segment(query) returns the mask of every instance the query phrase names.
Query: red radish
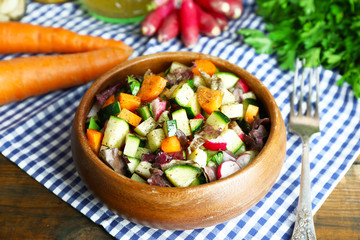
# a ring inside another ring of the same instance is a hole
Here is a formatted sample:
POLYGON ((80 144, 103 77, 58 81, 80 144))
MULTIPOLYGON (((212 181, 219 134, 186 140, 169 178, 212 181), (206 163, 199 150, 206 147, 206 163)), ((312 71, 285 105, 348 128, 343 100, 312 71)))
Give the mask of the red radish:
POLYGON ((241 16, 243 11, 243 7, 242 0, 221 0, 228 3, 230 7, 230 11, 226 14, 224 15, 230 19, 237 19, 241 16))
POLYGON ((241 168, 242 166, 242 168, 246 166, 251 160, 251 154, 246 152, 242 154, 237 157, 236 161, 241 168))
POLYGON ((180 30, 180 26, 179 15, 178 10, 174 10, 163 22, 160 27, 157 34, 157 38, 160 43, 163 42, 170 40, 174 38, 179 34, 180 30))
POLYGON ((141 30, 144 36, 152 36, 159 28, 164 19, 169 16, 169 15, 175 8, 175 0, 170 0, 169 2, 159 7, 153 11, 148 14, 142 22, 141 25, 141 30))
POLYGON ((151 109, 154 115, 155 121, 157 121, 161 114, 166 108, 166 101, 160 101, 160 98, 157 98, 153 100, 150 104, 151 109))
POLYGON ((196 119, 202 119, 206 120, 204 116, 200 113, 198 115, 193 118, 196 119))
POLYGON ((197 3, 202 7, 208 11, 211 11, 223 14, 225 15, 229 15, 230 10, 230 6, 228 2, 221 0, 196 0, 197 3))
POLYGON ((242 141, 244 141, 244 133, 241 133, 239 136, 242 141))
POLYGON ((238 87, 242 88, 244 93, 248 92, 250 91, 250 87, 241 79, 240 78, 236 85, 236 87, 238 87))
POLYGON ((217 151, 221 150, 225 151, 226 149, 227 143, 225 142, 220 142, 221 140, 214 139, 212 140, 208 140, 202 145, 207 149, 213 151, 217 151))
POLYGON ((217 170, 217 178, 220 179, 224 178, 231 175, 236 172, 240 170, 241 168, 237 162, 233 161, 223 161, 225 162, 221 163, 217 170))
POLYGON ((180 22, 182 39, 185 46, 190 48, 195 46, 197 44, 199 37, 199 28, 197 16, 197 13, 194 2, 193 0, 183 0, 181 4, 180 13, 180 22))
POLYGON ((200 32, 205 35, 211 37, 215 37, 221 34, 221 29, 219 25, 216 20, 212 17, 212 15, 204 11, 200 6, 195 3, 195 8, 196 8, 199 25, 200 32))
POLYGON ((209 12, 217 22, 219 25, 222 31, 224 31, 228 30, 229 26, 227 18, 223 15, 223 14, 212 11, 210 12, 209 12))

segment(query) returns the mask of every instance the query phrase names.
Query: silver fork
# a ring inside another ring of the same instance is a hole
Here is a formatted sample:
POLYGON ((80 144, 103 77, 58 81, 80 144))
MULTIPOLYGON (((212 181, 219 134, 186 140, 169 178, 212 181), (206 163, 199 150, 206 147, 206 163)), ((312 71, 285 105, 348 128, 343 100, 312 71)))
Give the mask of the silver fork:
POLYGON ((311 198, 311 190, 310 185, 311 181, 310 176, 309 149, 309 138, 315 133, 320 132, 319 125, 319 74, 318 69, 315 70, 316 80, 316 102, 314 112, 313 114, 311 110, 312 83, 314 75, 314 69, 310 69, 309 85, 306 114, 304 114, 302 104, 304 96, 303 94, 305 77, 305 72, 302 66, 300 89, 300 96, 298 104, 298 110, 296 114, 295 109, 295 98, 300 65, 304 65, 297 58, 296 63, 296 67, 294 81, 294 86, 290 107, 291 107, 288 127, 289 131, 300 136, 302 140, 302 166, 301 175, 300 190, 297 213, 295 225, 292 237, 293 240, 304 239, 308 239, 315 240, 316 238, 315 229, 313 220, 311 198))

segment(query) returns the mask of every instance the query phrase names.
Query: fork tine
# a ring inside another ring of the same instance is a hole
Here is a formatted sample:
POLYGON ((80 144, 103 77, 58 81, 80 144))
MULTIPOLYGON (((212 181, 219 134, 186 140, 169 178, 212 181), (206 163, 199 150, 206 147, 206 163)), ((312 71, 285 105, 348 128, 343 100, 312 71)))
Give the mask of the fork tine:
POLYGON ((293 83, 293 89, 290 105, 290 115, 295 115, 294 105, 295 105, 296 88, 297 85, 296 84, 298 80, 299 63, 299 61, 300 60, 296 59, 295 64, 295 71, 293 83))
POLYGON ((314 73, 314 71, 312 67, 310 70, 309 85, 309 89, 307 103, 307 108, 306 113, 307 111, 306 115, 309 116, 311 115, 311 105, 312 89, 312 80, 314 73))
POLYGON ((317 67, 315 71, 316 73, 315 72, 316 78, 316 98, 315 113, 315 117, 319 118, 319 77, 320 79, 319 67, 317 67))
POLYGON ((300 92, 300 96, 298 106, 298 115, 301 114, 302 116, 303 112, 302 108, 303 96, 303 92, 305 76, 304 76, 305 74, 304 69, 305 61, 303 58, 302 63, 301 75, 300 92))

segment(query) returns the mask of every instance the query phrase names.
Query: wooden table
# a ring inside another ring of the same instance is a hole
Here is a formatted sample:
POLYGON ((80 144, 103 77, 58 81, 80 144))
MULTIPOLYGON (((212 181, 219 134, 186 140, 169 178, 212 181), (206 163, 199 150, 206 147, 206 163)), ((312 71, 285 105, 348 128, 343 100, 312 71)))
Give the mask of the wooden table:
MULTIPOLYGON (((103 228, 97 225, 55 195, 39 183, 33 179, 5 157, 0 154, 0 239, 55 239, 59 240, 66 239, 113 239, 103 228)), ((360 155, 351 168, 320 209, 315 216, 315 221, 317 236, 319 240, 324 239, 328 240, 333 239, 349 240, 360 239, 360 155)))

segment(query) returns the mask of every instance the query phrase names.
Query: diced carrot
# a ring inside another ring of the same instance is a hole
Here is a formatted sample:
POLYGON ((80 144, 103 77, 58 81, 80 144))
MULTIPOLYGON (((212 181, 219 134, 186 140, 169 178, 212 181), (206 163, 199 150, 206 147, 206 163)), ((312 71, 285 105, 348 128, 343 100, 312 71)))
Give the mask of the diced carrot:
POLYGON ((102 108, 106 107, 106 106, 111 104, 115 102, 116 100, 115 99, 115 95, 111 95, 105 102, 102 107, 102 108))
POLYGON ((125 108, 124 109, 123 108, 118 116, 118 117, 123 119, 131 125, 135 127, 138 126, 142 119, 142 118, 137 115, 129 110, 125 108))
POLYGON ((182 151, 181 146, 179 139, 178 140, 177 136, 171 136, 173 137, 168 137, 163 140, 161 144, 161 147, 162 151, 169 153, 182 151))
POLYGON ((89 142, 90 146, 97 155, 100 149, 103 136, 104 135, 100 132, 96 130, 92 129, 87 129, 87 138, 89 142))
POLYGON ((204 109, 206 113, 210 114, 214 111, 218 110, 220 108, 222 101, 222 92, 219 90, 214 90, 206 88, 198 88, 197 93, 197 100, 199 103, 202 109, 204 109))
POLYGON ((246 111, 244 120, 250 124, 252 124, 254 120, 254 118, 259 112, 259 107, 258 107, 254 105, 249 104, 246 111))
POLYGON ((132 111, 139 107, 141 103, 141 99, 140 97, 125 93, 120 93, 119 98, 121 109, 125 109, 124 108, 129 110, 132 111))
POLYGON ((194 74, 199 76, 200 74, 199 70, 200 71, 204 72, 210 75, 210 76, 217 72, 218 71, 216 67, 210 60, 203 59, 199 59, 194 61, 196 68, 195 66, 192 70, 194 74))
POLYGON ((150 75, 146 75, 143 81, 140 89, 137 95, 139 97, 140 97, 142 102, 148 102, 153 100, 159 96, 166 86, 167 82, 167 80, 157 75, 152 74, 150 75))

